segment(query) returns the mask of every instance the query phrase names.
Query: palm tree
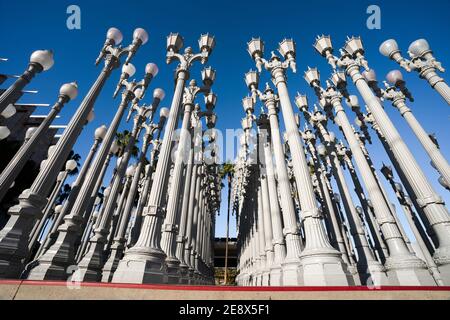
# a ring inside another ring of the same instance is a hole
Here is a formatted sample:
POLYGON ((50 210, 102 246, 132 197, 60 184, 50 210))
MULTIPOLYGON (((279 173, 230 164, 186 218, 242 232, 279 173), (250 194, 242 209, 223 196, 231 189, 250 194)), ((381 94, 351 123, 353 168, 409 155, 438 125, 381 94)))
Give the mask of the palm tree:
POLYGON ((227 210, 226 236, 225 254, 224 283, 226 285, 228 281, 228 253, 229 231, 230 212, 231 204, 231 184, 234 173, 234 164, 231 163, 227 161, 227 162, 222 165, 220 172, 220 176, 222 180, 226 178, 228 183, 227 210))
MULTIPOLYGON (((129 143, 130 137, 131 139, 131 134, 132 133, 127 130, 122 131, 124 132, 118 132, 116 133, 117 141, 119 148, 117 155, 118 157, 122 156, 124 152, 126 147, 129 143)), ((131 156, 136 159, 139 153, 139 148, 135 145, 140 141, 136 140, 135 144, 131 149, 131 156)))

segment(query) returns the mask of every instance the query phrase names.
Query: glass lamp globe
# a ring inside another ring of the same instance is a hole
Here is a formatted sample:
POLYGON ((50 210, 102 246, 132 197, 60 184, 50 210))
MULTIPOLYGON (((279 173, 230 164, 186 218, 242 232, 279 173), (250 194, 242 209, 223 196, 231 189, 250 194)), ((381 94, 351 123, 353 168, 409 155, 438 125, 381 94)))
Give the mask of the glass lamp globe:
POLYGON ((334 132, 332 131, 329 132, 329 137, 332 142, 334 142, 336 138, 336 136, 334 132))
POLYGON ((183 37, 177 33, 170 33, 168 37, 167 35, 167 50, 169 51, 171 50, 177 53, 183 47, 184 43, 183 37))
POLYGON ((48 149, 47 154, 49 158, 53 153, 56 147, 55 145, 51 145, 48 149))
POLYGON ((252 58, 255 58, 256 55, 262 57, 264 50, 264 42, 259 38, 252 38, 247 44, 247 50, 252 58))
POLYGON ((11 117, 16 114, 16 109, 13 104, 9 104, 3 111, 1 114, 2 117, 6 119, 10 118, 11 117))
POLYGON ((244 79, 246 84, 248 88, 250 88, 254 85, 257 89, 259 82, 259 74, 255 71, 251 70, 245 74, 245 78, 244 79))
POLYGON ((53 52, 50 50, 36 50, 38 51, 34 51, 30 57, 30 62, 32 63, 36 63, 42 66, 43 70, 45 71, 50 69, 54 64, 53 52))
POLYGON ((167 119, 169 115, 170 112, 168 108, 161 108, 160 113, 160 118, 165 118, 167 119))
POLYGON ((387 57, 389 57, 394 53, 399 51, 398 45, 395 39, 388 39, 381 44, 379 48, 379 52, 383 55, 387 57))
POLYGON ((28 128, 25 135, 25 139, 29 140, 30 139, 37 128, 38 127, 32 127, 28 128))
POLYGON ((347 99, 347 104, 351 107, 358 107, 359 105, 358 97, 355 95, 350 95, 348 101, 347 99))
POLYGON ((125 173, 127 177, 131 177, 134 176, 135 170, 135 166, 132 165, 130 166, 126 169, 126 173, 125 173))
POLYGON ((418 39, 410 44, 408 51, 412 56, 417 57, 421 56, 425 53, 430 51, 430 47, 428 43, 425 39, 418 39))
POLYGON ((62 211, 63 207, 62 205, 57 205, 54 210, 55 213, 58 214, 62 211))
POLYGON ((97 205, 101 202, 101 198, 97 196, 95 199, 95 200, 94 204, 97 205))
POLYGON ((99 140, 103 140, 105 137, 107 132, 107 128, 104 124, 96 129, 94 134, 95 138, 95 139, 99 140))
POLYGON ((93 111, 92 109, 88 115, 87 120, 89 123, 93 121, 95 117, 94 109, 93 111))
POLYGON ((368 70, 367 72, 367 70, 362 73, 362 74, 367 81, 370 82, 374 82, 378 81, 376 79, 376 74, 374 70, 372 69, 368 70))
POLYGON ((69 97, 70 100, 72 100, 76 98, 78 94, 78 86, 76 82, 71 82, 73 83, 67 83, 62 85, 60 89, 59 94, 62 95, 69 97))
POLYGON ((135 66, 133 64, 129 63, 125 64, 124 64, 122 68, 122 73, 125 73, 129 76, 127 77, 131 77, 135 74, 136 70, 135 66))
POLYGON ((110 148, 110 153, 115 154, 118 152, 118 147, 119 149, 118 145, 117 140, 114 140, 111 145, 110 148))
POLYGON ((74 160, 69 160, 68 162, 67 160, 65 167, 66 171, 72 171, 76 169, 77 167, 77 162, 74 160))
POLYGON ((153 92, 153 97, 159 99, 159 100, 163 100, 165 97, 165 92, 164 90, 160 88, 156 88, 153 92))
MULTIPOLYGON (((57 181, 62 181, 65 177, 65 173, 66 172, 63 171, 59 172, 59 173, 57 177, 57 181)), ((41 162, 41 168, 45 165, 46 161, 47 160, 45 160, 41 162)))
POLYGON ((319 155, 324 156, 326 153, 326 149, 324 145, 323 144, 319 144, 317 147, 317 153, 318 151, 319 155))
POLYGON ((103 194, 106 198, 107 197, 109 196, 111 191, 111 187, 108 186, 108 187, 104 189, 103 194))
POLYGON ((156 64, 154 63, 148 63, 145 68, 145 72, 146 74, 150 74, 154 77, 158 74, 159 70, 156 64))
POLYGON ((106 38, 112 40, 113 40, 115 45, 119 45, 122 41, 123 40, 123 36, 120 30, 114 27, 108 29, 106 38))
POLYGON ((11 133, 8 127, 4 126, 0 126, 0 140, 2 140, 8 137, 10 134, 11 133))
POLYGON ((116 166, 119 167, 122 161, 122 156, 118 158, 116 162, 116 166))
POLYGON ((136 40, 138 39, 142 41, 142 45, 143 44, 147 43, 149 37, 147 31, 142 28, 137 28, 136 30, 135 28, 133 35, 133 39, 136 40))
POLYGON ((396 84, 400 82, 403 82, 403 78, 402 73, 398 70, 391 70, 386 76, 386 80, 390 83, 395 85, 396 84))

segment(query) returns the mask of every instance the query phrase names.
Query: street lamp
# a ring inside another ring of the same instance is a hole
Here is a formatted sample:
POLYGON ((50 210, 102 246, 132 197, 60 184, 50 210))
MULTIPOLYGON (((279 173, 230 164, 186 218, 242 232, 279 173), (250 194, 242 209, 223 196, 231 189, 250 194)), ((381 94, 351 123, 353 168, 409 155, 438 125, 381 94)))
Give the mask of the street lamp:
POLYGON ((23 74, 19 76, 17 80, 6 90, 3 93, 0 97, 0 113, 2 113, 9 105, 15 103, 22 93, 22 89, 28 84, 37 73, 48 70, 52 67, 54 63, 53 56, 53 52, 50 50, 38 50, 33 52, 30 58, 30 61, 27 70, 23 74))
POLYGON ((76 98, 78 91, 78 87, 75 81, 73 82, 62 85, 59 92, 58 100, 53 106, 50 112, 41 123, 33 132, 32 136, 21 147, 10 161, 3 171, 0 176, 0 202, 6 194, 9 188, 9 186, 17 177, 27 162, 42 139, 46 135, 50 125, 67 102, 76 98))
POLYGON ((436 72, 436 70, 443 72, 445 71, 440 62, 437 61, 433 55, 428 42, 424 39, 418 39, 410 44, 408 51, 411 61, 402 56, 397 43, 394 39, 388 39, 381 44, 379 48, 380 53, 385 56, 396 62, 404 69, 408 72, 415 71, 419 73, 419 77, 428 81, 428 82, 444 99, 450 105, 450 89, 446 83, 436 72))

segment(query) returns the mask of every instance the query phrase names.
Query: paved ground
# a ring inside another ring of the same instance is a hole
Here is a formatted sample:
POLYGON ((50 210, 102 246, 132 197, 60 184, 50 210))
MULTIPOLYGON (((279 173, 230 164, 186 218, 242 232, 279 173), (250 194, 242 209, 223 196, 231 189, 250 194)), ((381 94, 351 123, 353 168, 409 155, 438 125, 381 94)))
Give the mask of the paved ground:
POLYGON ((263 287, 229 287, 207 286, 182 286, 115 284, 89 283, 76 284, 67 282, 17 281, 0 280, 0 300, 51 300, 55 299, 80 300, 174 300, 180 299, 185 300, 266 300, 270 299, 275 300, 281 299, 286 300, 390 300, 408 300, 412 299, 427 300, 450 300, 450 287, 384 287, 380 289, 372 289, 365 287, 263 287))

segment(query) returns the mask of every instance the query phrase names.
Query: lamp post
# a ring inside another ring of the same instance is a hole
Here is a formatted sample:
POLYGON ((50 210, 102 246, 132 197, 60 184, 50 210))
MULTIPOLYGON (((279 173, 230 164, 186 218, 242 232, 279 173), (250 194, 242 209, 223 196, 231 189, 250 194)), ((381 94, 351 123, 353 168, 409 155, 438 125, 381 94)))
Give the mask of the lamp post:
POLYGON ((23 267, 21 260, 28 255, 27 248, 27 238, 34 221, 43 213, 39 212, 45 204, 45 198, 62 165, 66 159, 87 120, 89 120, 95 101, 112 70, 119 66, 119 59, 124 53, 128 53, 127 59, 130 60, 141 44, 146 43, 139 37, 135 37, 133 44, 126 48, 116 47, 122 40, 122 35, 118 29, 110 28, 107 34, 107 38, 97 62, 105 58, 105 66, 95 82, 81 103, 66 129, 56 145, 55 151, 47 161, 30 188, 24 191, 19 197, 19 204, 10 208, 9 212, 11 216, 6 226, 0 232, 0 276, 13 278, 19 275, 23 267))
POLYGON ((394 39, 388 39, 381 44, 379 48, 380 53, 385 56, 396 62, 404 69, 408 72, 415 71, 419 73, 420 78, 427 80, 431 87, 437 91, 444 99, 450 105, 450 88, 442 78, 437 75, 436 70, 442 72, 446 71, 436 59, 435 59, 428 43, 425 39, 418 39, 410 44, 408 51, 411 61, 402 56, 397 43, 394 39))
POLYGON ((32 154, 34 150, 47 131, 49 126, 66 103, 76 98, 78 91, 78 87, 76 83, 66 83, 60 89, 58 99, 47 116, 37 129, 34 130, 32 135, 28 142, 22 145, 0 175, 0 201, 1 201, 9 189, 9 187, 21 171, 32 154))
MULTIPOLYGON (((181 182, 184 164, 188 161, 187 159, 190 147, 190 140, 189 127, 191 116, 193 110, 196 97, 200 92, 206 95, 210 93, 211 87, 215 79, 215 70, 208 68, 203 71, 204 79, 203 78, 204 87, 197 86, 196 81, 192 80, 184 90, 183 100, 182 104, 184 108, 183 120, 182 121, 180 136, 177 148, 171 184, 168 191, 169 195, 166 210, 166 216, 164 222, 161 241, 161 246, 167 257, 166 259, 168 283, 179 283, 180 279, 179 259, 175 256, 176 246, 176 236, 178 232, 178 227, 175 222, 180 218, 178 207, 182 182, 181 182)), ((208 109, 212 111, 215 105, 207 103, 208 109)), ((214 98, 214 103, 217 101, 214 98)))
POLYGON ((32 80, 37 73, 48 70, 52 67, 54 63, 53 56, 53 52, 50 50, 36 50, 30 57, 30 61, 28 65, 27 70, 21 75, 17 79, 10 87, 1 94, 0 99, 0 113, 2 113, 9 105, 15 103, 22 93, 22 89, 32 80))
MULTIPOLYGON (((422 206, 440 241, 440 247, 435 253, 435 258, 450 271, 449 251, 450 247, 450 234, 447 229, 450 221, 447 211, 441 199, 435 192, 414 158, 411 152, 402 139, 396 128, 390 120, 376 96, 372 92, 360 71, 361 66, 369 70, 368 64, 365 58, 361 39, 353 37, 347 40, 345 46, 341 51, 341 58, 333 57, 331 45, 319 51, 328 61, 342 69, 352 80, 362 96, 381 131, 385 137, 403 172, 411 183, 418 201, 422 206)), ((396 220, 392 217, 388 218, 386 209, 385 214, 386 220, 379 217, 384 236, 391 239, 387 242, 398 242, 390 252, 391 256, 385 268, 394 270, 401 284, 426 284, 435 285, 434 281, 420 260, 410 253, 403 241, 399 229, 394 227, 396 220), (409 265, 412 272, 405 272, 405 265, 409 265)), ((371 198, 373 205, 377 206, 382 202, 371 198)))
POLYGON ((167 62, 169 63, 175 60, 180 60, 176 72, 176 82, 174 94, 167 123, 151 190, 146 206, 143 211, 144 219, 140 236, 135 246, 129 249, 119 264, 113 278, 113 282, 144 283, 160 283, 164 281, 166 255, 160 247, 161 229, 163 218, 163 213, 170 163, 170 155, 173 141, 172 137, 177 124, 184 86, 189 74, 189 69, 194 62, 199 60, 204 64, 207 60, 215 45, 215 39, 208 34, 200 36, 199 43, 200 53, 193 54, 191 47, 186 48, 184 54, 178 53, 184 44, 181 36, 177 34, 170 34, 167 38, 167 62))
MULTIPOLYGON (((264 44, 260 39, 252 39, 248 44, 248 51, 256 63, 256 67, 261 70, 263 65, 271 73, 272 79, 277 88, 291 154, 295 179, 298 187, 298 195, 301 206, 301 216, 304 222, 305 235, 306 239, 305 247, 300 256, 302 263, 305 284, 316 285, 326 285, 332 283, 336 285, 348 285, 345 267, 339 253, 330 245, 323 225, 321 221, 321 215, 317 206, 313 188, 300 137, 296 123, 286 83, 285 70, 290 67, 292 71, 296 72, 295 55, 295 44, 292 40, 284 39, 279 46, 279 52, 286 59, 282 62, 272 51, 272 58, 268 61, 262 57, 264 44), (324 261, 328 264, 332 264, 336 267, 334 273, 326 272, 323 268, 324 261)), ((286 233, 297 231, 285 229, 286 233)))
MULTIPOLYGON (((386 89, 381 91, 384 99, 392 101, 392 105, 397 109, 406 121, 426 151, 435 167, 442 177, 441 181, 444 182, 444 186, 450 186, 450 166, 434 141, 430 137, 413 114, 406 104, 406 100, 408 93, 401 72, 397 70, 393 70, 387 74, 386 78, 388 82, 384 82, 386 89)), ((411 97, 408 98, 412 101, 411 97)))

